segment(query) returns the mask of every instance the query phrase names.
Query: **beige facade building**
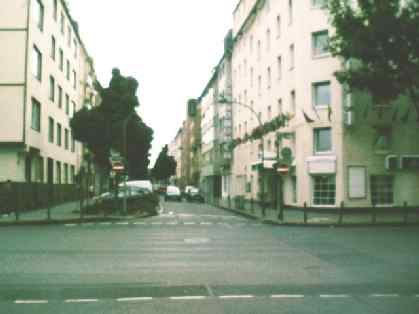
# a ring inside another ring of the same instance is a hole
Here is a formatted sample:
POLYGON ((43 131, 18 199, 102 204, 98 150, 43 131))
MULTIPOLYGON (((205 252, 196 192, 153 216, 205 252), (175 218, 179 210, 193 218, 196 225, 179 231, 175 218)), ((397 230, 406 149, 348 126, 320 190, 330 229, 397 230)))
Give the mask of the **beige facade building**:
POLYGON ((327 10, 323 8, 324 0, 241 0, 235 9, 233 34, 235 42, 232 58, 233 80, 233 106, 234 138, 243 138, 258 126, 258 116, 265 124, 281 114, 291 118, 287 125, 264 136, 262 146, 261 139, 250 141, 235 147, 232 168, 232 196, 260 199, 260 192, 264 191, 263 199, 275 202, 281 189, 285 204, 299 206, 338 206, 343 201, 347 206, 400 205, 405 201, 411 204, 419 204, 419 143, 414 139, 419 130, 415 121, 417 117, 408 114, 408 103, 402 103, 397 113, 390 109, 374 107, 366 95, 348 95, 333 75, 342 66, 342 62, 330 55, 327 45, 328 39, 333 30, 329 23, 327 10), (269 160, 283 157, 284 148, 291 149, 293 162, 281 174, 284 187, 278 189, 279 175, 269 160), (262 155, 265 161, 263 169, 254 166, 262 163, 262 155), (242 104, 252 108, 255 114, 242 104))
POLYGON ((21 182, 73 183, 76 174, 82 162, 82 145, 72 138, 69 122, 72 115, 84 105, 95 105, 96 95, 92 87, 95 77, 93 64, 81 40, 77 23, 72 19, 64 0, 4 0, 1 5, 8 8, 0 11, 0 41, 2 48, 0 52, 0 111, 3 121, 0 126, 0 181, 9 179, 21 182))
POLYGON ((176 136, 169 145, 168 148, 168 154, 174 158, 177 164, 176 167, 176 173, 173 178, 171 178, 174 183, 177 183, 181 177, 182 169, 182 153, 181 155, 182 147, 182 136, 183 130, 181 127, 176 135, 176 136))

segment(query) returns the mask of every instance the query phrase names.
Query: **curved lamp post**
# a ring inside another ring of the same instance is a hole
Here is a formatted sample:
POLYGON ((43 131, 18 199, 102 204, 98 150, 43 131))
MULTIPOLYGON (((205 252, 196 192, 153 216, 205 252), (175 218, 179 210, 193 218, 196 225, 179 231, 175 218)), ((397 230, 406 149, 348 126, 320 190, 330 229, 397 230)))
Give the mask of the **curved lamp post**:
MULTIPOLYGON (((244 107, 251 111, 250 112, 256 116, 259 126, 260 127, 264 126, 263 125, 262 120, 258 113, 250 106, 246 104, 239 102, 235 100, 229 100, 224 96, 222 96, 218 98, 218 103, 223 104, 236 104, 242 107, 244 107)), ((264 137, 262 134, 261 139, 261 160, 262 164, 261 177, 262 177, 261 184, 261 197, 262 213, 264 217, 266 215, 263 197, 264 197, 264 185, 265 185, 263 180, 264 160, 264 137)))

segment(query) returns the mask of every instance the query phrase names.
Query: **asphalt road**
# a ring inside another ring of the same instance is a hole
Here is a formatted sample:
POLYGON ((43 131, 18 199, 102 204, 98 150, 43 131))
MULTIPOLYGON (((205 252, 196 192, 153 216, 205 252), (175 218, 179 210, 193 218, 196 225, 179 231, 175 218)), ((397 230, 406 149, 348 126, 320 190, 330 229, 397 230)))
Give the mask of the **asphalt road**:
POLYGON ((419 228, 325 228, 281 227, 262 224, 206 205, 165 203, 163 213, 158 217, 130 222, 34 227, 9 227, 0 229, 0 313, 212 313, 390 313, 419 314, 419 228))

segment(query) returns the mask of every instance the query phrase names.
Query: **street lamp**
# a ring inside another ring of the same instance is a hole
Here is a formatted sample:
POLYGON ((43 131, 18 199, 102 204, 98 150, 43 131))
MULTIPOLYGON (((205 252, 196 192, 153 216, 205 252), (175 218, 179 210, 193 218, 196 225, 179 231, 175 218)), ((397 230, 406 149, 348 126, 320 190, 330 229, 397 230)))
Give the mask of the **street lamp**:
MULTIPOLYGON (((263 126, 262 120, 259 114, 250 106, 246 104, 239 102, 235 100, 229 100, 224 96, 220 96, 218 99, 218 103, 223 104, 236 104, 243 107, 247 108, 251 113, 255 115, 259 125, 259 128, 263 126)), ((261 140, 261 158, 262 168, 261 173, 262 177, 261 188, 261 197, 262 213, 264 217, 265 215, 265 207, 263 202, 264 192, 264 183, 263 179, 264 161, 265 163, 264 156, 265 152, 264 151, 264 136, 262 133, 261 140)))

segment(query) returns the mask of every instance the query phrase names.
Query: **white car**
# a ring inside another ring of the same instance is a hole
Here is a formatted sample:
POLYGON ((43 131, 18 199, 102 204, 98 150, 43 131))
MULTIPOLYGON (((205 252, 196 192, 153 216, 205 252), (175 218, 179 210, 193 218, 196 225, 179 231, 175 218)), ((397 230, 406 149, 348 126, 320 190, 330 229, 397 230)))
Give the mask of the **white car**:
MULTIPOLYGON (((150 193, 154 192, 153 191, 153 187, 152 184, 150 180, 135 180, 131 181, 127 181, 126 184, 127 186, 139 188, 146 190, 150 193)), ((124 186, 124 183, 120 183, 119 186, 122 187, 124 186)))
POLYGON ((177 201, 181 202, 182 201, 182 197, 181 192, 179 188, 175 186, 168 186, 166 190, 165 197, 165 201, 177 201))

